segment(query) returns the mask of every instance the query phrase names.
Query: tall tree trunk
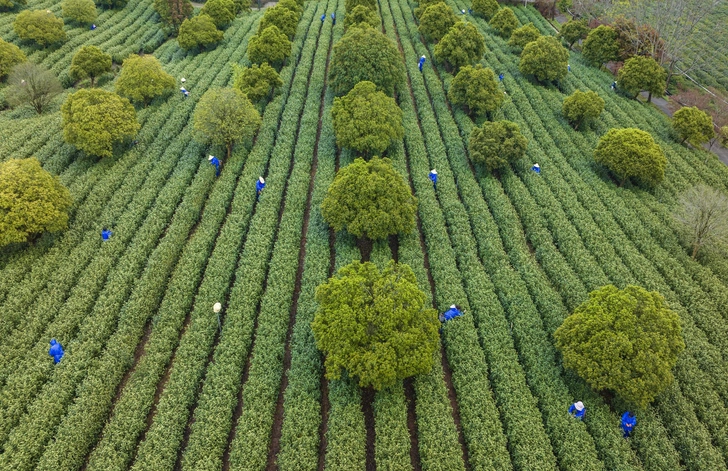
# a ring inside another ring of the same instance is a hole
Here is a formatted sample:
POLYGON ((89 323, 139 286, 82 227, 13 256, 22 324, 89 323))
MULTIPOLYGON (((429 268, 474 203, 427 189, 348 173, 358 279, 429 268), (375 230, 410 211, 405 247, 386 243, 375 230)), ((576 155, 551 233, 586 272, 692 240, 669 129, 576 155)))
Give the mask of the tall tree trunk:
POLYGON ((648 98, 647 102, 650 103, 651 103, 652 93, 653 92, 648 92, 648 98))
POLYGON ((700 246, 698 242, 695 242, 693 245, 692 255, 691 256, 693 260, 695 260, 697 256, 700 246))
POLYGON ((229 161, 231 156, 232 144, 232 142, 228 142, 227 145, 227 160, 225 161, 229 161))

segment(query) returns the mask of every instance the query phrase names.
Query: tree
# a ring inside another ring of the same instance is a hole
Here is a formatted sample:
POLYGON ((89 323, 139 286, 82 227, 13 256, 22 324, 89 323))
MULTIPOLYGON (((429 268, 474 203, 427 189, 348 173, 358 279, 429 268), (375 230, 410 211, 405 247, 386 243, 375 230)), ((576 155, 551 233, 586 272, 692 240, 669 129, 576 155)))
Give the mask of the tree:
POLYGON ((619 59, 619 47, 617 41, 618 33, 609 26, 601 25, 590 31, 586 39, 583 44, 582 51, 583 56, 595 66, 601 67, 604 63, 619 59))
POLYGON ((65 18, 69 18, 79 23, 90 24, 94 22, 97 16, 96 6, 93 0, 64 0, 61 4, 62 12, 62 16, 65 18))
POLYGON ((680 224, 682 235, 692 248, 691 256, 695 260, 702 247, 728 243, 728 197, 723 193, 704 184, 699 184, 688 189, 681 195, 678 205, 673 214, 674 219, 680 224))
POLYGON ((10 10, 18 8, 27 4, 27 0, 0 0, 0 9, 5 10, 10 10))
POLYGON ((444 0, 421 0, 418 2, 418 6, 414 9, 414 15, 418 20, 421 16, 429 6, 439 3, 444 0))
POLYGON ((487 21, 489 20, 496 14, 500 7, 497 0, 473 0, 472 5, 472 9, 474 14, 482 17, 487 21))
POLYGON ((542 82, 558 80, 564 77, 567 73, 569 54, 568 50, 562 46, 559 40, 552 36, 542 36, 535 41, 528 43, 522 51, 519 66, 520 72, 525 75, 534 75, 536 79, 542 82))
MULTIPOLYGON (((200 14, 210 15, 216 27, 221 29, 228 25, 235 18, 236 8, 232 0, 207 0, 200 11, 200 14)), ((271 10, 270 8, 266 13, 271 10)))
POLYGON ((176 34, 184 21, 192 17, 193 7, 189 0, 154 0, 154 7, 162 20, 165 24, 170 29, 176 34))
POLYGON ((420 18, 418 30, 427 40, 439 41, 450 29, 458 21, 457 17, 451 8, 443 2, 438 2, 427 7, 420 18))
POLYGON ((99 89, 81 89, 67 98, 61 109, 62 115, 64 140, 88 154, 103 157, 109 157, 113 155, 113 148, 115 144, 134 137, 140 128, 136 118, 136 111, 129 101, 114 93, 99 89))
POLYGON ((109 9, 122 8, 127 5, 127 0, 95 0, 97 5, 109 9))
POLYGON ((590 292, 588 300, 578 306, 554 333, 557 348, 562 352, 564 365, 577 373, 596 391, 612 391, 628 402, 643 408, 672 383, 673 378, 671 371, 684 347, 679 316, 669 308, 662 296, 656 292, 650 292, 638 286, 629 285, 621 291, 611 284, 590 292))
POLYGON ((249 60, 254 64, 268 63, 277 66, 281 66, 286 58, 290 55, 291 51, 292 43, 285 34, 281 33, 277 26, 272 25, 250 38, 247 51, 249 60))
POLYGON ((295 13, 300 18, 303 13, 303 6, 298 4, 296 0, 280 0, 276 6, 280 8, 285 8, 295 13))
POLYGON ((27 59, 25 55, 19 47, 12 43, 7 42, 0 38, 0 80, 7 76, 13 68, 17 65, 27 61, 27 59))
POLYGON ((564 99, 562 110, 564 116, 571 125, 577 130, 579 126, 588 120, 595 119, 600 115, 604 108, 605 102, 596 92, 590 91, 584 92, 577 90, 571 95, 564 99))
POLYGON ((34 158, 11 159, 0 164, 0 247, 15 243, 25 242, 43 232, 57 232, 68 228, 68 212, 72 203, 72 197, 67 188, 63 186, 58 178, 42 168, 38 160, 34 158))
POLYGON ((489 68, 483 68, 482 64, 478 64, 474 67, 469 65, 462 67, 452 82, 448 92, 448 98, 454 105, 466 105, 469 114, 480 115, 494 111, 500 107, 504 100, 504 96, 499 88, 493 71, 489 68))
POLYGON ((133 54, 123 61, 120 75, 116 82, 116 92, 134 102, 141 102, 146 106, 154 98, 172 90, 175 86, 175 79, 163 70, 162 66, 156 57, 149 55, 140 56, 133 54))
POLYGON ((489 24, 497 33, 497 34, 506 39, 510 37, 513 31, 518 27, 519 23, 512 9, 507 7, 499 9, 495 15, 490 19, 489 24))
POLYGON ((8 102, 13 106, 17 106, 29 104, 33 107, 38 114, 41 114, 54 98, 63 91, 61 84, 54 74, 44 66, 35 64, 31 62, 26 62, 16 66, 9 75, 8 82, 9 86, 6 95, 8 102))
POLYGON ((576 42, 587 37, 589 30, 586 20, 580 20, 570 19, 567 23, 562 26, 560 31, 558 37, 566 41, 570 50, 576 42))
POLYGON ((620 180, 620 187, 629 177, 635 177, 644 182, 653 185, 663 181, 667 160, 662 150, 649 133, 635 128, 625 128, 623 129, 610 129, 600 140, 594 152, 595 160, 599 163, 604 165, 617 175, 620 180))
POLYGON ((721 145, 725 147, 728 147, 728 125, 727 125, 720 128, 720 135, 721 145))
POLYGON ((695 107, 683 107, 674 113, 672 120, 673 127, 681 139, 681 143, 687 141, 695 147, 699 147, 702 143, 710 141, 715 135, 713 121, 709 115, 695 107))
POLYGON ((80 80, 85 78, 89 78, 93 88, 96 77, 111 71, 112 67, 112 60, 111 56, 105 53, 95 46, 83 46, 74 56, 71 63, 70 74, 74 80, 80 80))
POLYGON ((345 9, 348 15, 352 12, 355 7, 360 5, 368 8, 376 12, 377 10, 377 0, 345 0, 345 9))
POLYGON ((523 157, 529 141, 520 133, 519 125, 510 121, 503 120, 494 122, 486 122, 480 127, 474 127, 469 138, 469 150, 471 160, 475 163, 484 164, 490 172, 507 166, 523 157))
POLYGON ((628 19, 620 15, 609 25, 618 33, 617 40, 619 51, 619 59, 624 60, 636 55, 651 57, 658 60, 661 55, 664 47, 664 42, 650 25, 638 25, 632 18, 628 19))
POLYGON ((367 25, 376 28, 381 25, 381 21, 375 11, 362 5, 357 5, 351 12, 344 17, 344 24, 346 31, 352 26, 367 25))
POLYGON ((200 47, 205 48, 211 45, 216 44, 222 40, 224 36, 223 32, 217 29, 214 22, 210 16, 202 14, 189 19, 184 19, 179 29, 177 38, 180 47, 187 50, 200 47))
POLYGON ((666 71, 651 57, 634 56, 626 61, 623 67, 619 70, 617 82, 620 88, 629 91, 635 99, 643 89, 648 91, 648 103, 654 93, 660 97, 663 93, 666 75, 666 71))
POLYGON ((482 57, 485 51, 485 41, 483 35, 478 31, 474 25, 468 22, 460 21, 453 26, 450 30, 434 48, 434 57, 440 62, 445 63, 456 71, 462 67, 468 65, 472 65, 478 62, 482 57))
POLYGON ((357 377, 359 386, 380 390, 410 376, 429 373, 435 360, 433 355, 439 344, 437 311, 425 305, 426 299, 424 293, 419 289, 415 275, 409 266, 391 261, 381 273, 374 263, 355 261, 339 269, 335 276, 316 289, 316 300, 319 306, 311 325, 318 349, 324 353, 327 379, 339 379, 343 369, 352 377, 357 377))
POLYGON ((277 6, 266 10, 259 24, 258 34, 269 26, 275 26, 291 40, 295 35, 300 15, 284 7, 277 6))
POLYGON ((508 45, 520 51, 529 43, 537 40, 541 35, 537 28, 531 23, 520 27, 513 31, 509 40, 508 45))
POLYGON ((352 90, 356 84, 362 81, 368 81, 374 83, 378 89, 391 96, 394 92, 395 85, 404 81, 405 75, 404 66, 398 50, 394 42, 377 30, 368 28, 352 28, 334 45, 329 77, 335 94, 341 96, 352 90))
POLYGON ((42 47, 66 40, 66 34, 63 28, 64 24, 62 19, 58 18, 48 10, 24 10, 18 14, 13 24, 14 31, 21 39, 34 41, 42 47))
POLYGON ((226 146, 227 158, 230 158, 233 146, 237 142, 252 139, 261 124, 261 119, 260 115, 251 102, 240 90, 232 88, 211 88, 203 95, 194 113, 194 129, 196 137, 200 142, 226 146))
POLYGON ((251 102, 255 103, 267 96, 271 96, 274 92, 276 88, 283 86, 283 82, 278 73, 267 63, 264 63, 259 66, 255 63, 250 67, 242 68, 237 64, 233 64, 234 72, 234 82, 233 87, 239 90, 249 98, 251 102))

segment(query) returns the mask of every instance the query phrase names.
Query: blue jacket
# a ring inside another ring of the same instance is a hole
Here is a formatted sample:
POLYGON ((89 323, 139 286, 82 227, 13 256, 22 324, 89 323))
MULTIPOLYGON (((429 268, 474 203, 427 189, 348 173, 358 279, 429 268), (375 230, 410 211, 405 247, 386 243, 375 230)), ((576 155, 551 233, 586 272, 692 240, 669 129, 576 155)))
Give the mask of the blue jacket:
POLYGON ((261 183, 259 179, 256 183, 256 190, 259 194, 265 187, 265 183, 261 183))
POLYGON ((220 162, 218 158, 216 157, 211 158, 213 159, 209 159, 209 162, 217 168, 219 168, 220 164, 220 162))
POLYGON ((54 339, 53 338, 50 342, 49 355, 53 357, 55 364, 59 363, 64 355, 64 351, 61 344, 54 339))
POLYGON ((434 184, 438 183, 437 182, 437 178, 438 178, 437 174, 430 172, 429 175, 429 177, 434 184))
POLYGON ((630 413, 631 412, 627 411, 622 414, 621 419, 621 428, 626 432, 632 432, 637 423, 635 415, 630 417, 630 413))
POLYGON ((586 410, 586 406, 580 411, 576 409, 575 404, 572 404, 569 409, 569 414, 573 414, 576 418, 581 419, 583 419, 585 415, 586 410))
POLYGON ((425 64, 426 59, 425 57, 422 57, 419 59, 419 63, 420 67, 425 64))
POLYGON ((459 309, 452 307, 445 312, 439 317, 442 322, 450 320, 462 315, 463 313, 459 309))
POLYGON ((504 74, 502 73, 500 73, 498 79, 499 77, 499 81, 502 81, 504 78, 504 74))
POLYGON ((104 241, 109 240, 109 239, 113 233, 113 232, 107 229, 104 230, 103 229, 101 234, 104 241))
POLYGON ((324 22, 326 18, 326 14, 322 14, 320 18, 322 23, 323 22, 324 22))

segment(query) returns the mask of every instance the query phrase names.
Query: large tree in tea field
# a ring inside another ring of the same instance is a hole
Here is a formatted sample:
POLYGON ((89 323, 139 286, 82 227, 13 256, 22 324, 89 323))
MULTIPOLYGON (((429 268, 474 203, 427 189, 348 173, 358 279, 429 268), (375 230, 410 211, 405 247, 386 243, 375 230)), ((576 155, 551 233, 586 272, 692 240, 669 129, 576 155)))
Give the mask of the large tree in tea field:
POLYGON ((427 40, 438 41, 449 31, 451 27, 457 23, 458 19, 451 7, 442 2, 438 2, 427 7, 419 20, 419 25, 418 30, 427 40))
POLYGON ((171 75, 164 71, 160 62, 156 57, 149 55, 141 56, 134 54, 124 60, 122 65, 121 72, 115 86, 116 92, 134 102, 139 102, 145 105, 149 104, 155 97, 160 96, 174 89, 175 81, 171 75))
POLYGON ((7 42, 0 38, 0 80, 7 76, 13 68, 17 65, 27 61, 27 58, 20 48, 14 44, 7 42))
POLYGON ((480 127, 474 127, 469 137, 469 150, 471 160, 475 163, 484 164, 490 172, 507 166, 523 157, 527 148, 528 140, 521 134, 519 126, 513 122, 505 120, 491 122, 486 122, 480 127))
POLYGON ((461 68, 451 83, 448 93, 448 98, 452 104, 466 106, 471 115, 481 115, 497 110, 502 104, 504 100, 504 94, 498 86, 495 75, 490 68, 484 68, 482 64, 478 64, 474 67, 469 65, 461 68))
POLYGON ((483 36, 472 23, 462 21, 458 21, 438 43, 434 49, 434 55, 437 61, 448 65, 456 71, 462 67, 468 65, 473 65, 481 60, 485 51, 485 41, 483 36))
POLYGON ((696 107, 683 107, 673 114, 672 124, 683 144, 686 141, 696 147, 700 146, 702 143, 707 142, 715 136, 714 125, 711 116, 696 107))
POLYGON ((565 77, 567 72, 569 53, 567 49, 562 46, 561 42, 552 36, 542 36, 536 40, 527 44, 522 51, 519 66, 520 72, 525 75, 533 75, 539 82, 547 82, 561 79, 565 77))
POLYGON ((96 46, 83 46, 73 57, 71 64, 70 73, 71 77, 75 80, 79 80, 89 78, 92 88, 94 85, 95 79, 103 74, 111 71, 112 67, 112 59, 110 55, 106 54, 96 46))
POLYGON ((662 150, 649 133, 636 128, 627 128, 623 129, 610 129, 600 140, 594 152, 595 160, 604 165, 617 175, 620 181, 620 186, 629 178, 634 177, 650 185, 656 185, 664 179, 667 160, 662 150))
POLYGON ((63 20, 56 17, 53 13, 48 10, 24 10, 18 14, 13 24, 14 31, 21 39, 34 41, 39 45, 43 47, 66 40, 66 34, 63 28, 64 24, 63 20))
POLYGON ((600 115, 604 108, 605 102, 596 92, 590 90, 586 92, 575 90, 573 94, 563 100, 562 111, 564 116, 574 128, 576 130, 584 123, 590 120, 596 119, 600 115))
POLYGON ((63 88, 56 76, 43 65, 39 65, 31 62, 25 62, 14 67, 8 78, 8 82, 9 86, 6 92, 7 102, 13 106, 19 106, 27 104, 31 105, 39 115, 48 107, 55 97, 63 91, 63 88))

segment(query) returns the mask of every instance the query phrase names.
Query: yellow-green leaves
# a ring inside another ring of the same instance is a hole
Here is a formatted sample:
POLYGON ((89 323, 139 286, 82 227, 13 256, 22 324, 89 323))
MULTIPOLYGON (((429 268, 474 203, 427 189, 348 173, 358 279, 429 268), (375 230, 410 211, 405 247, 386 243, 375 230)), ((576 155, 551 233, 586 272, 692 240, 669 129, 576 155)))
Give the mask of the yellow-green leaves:
POLYGON ((147 104, 154 98, 172 90, 175 85, 175 81, 173 77, 164 71, 159 61, 153 56, 149 55, 141 56, 134 54, 125 59, 123 63, 120 75, 116 83, 116 92, 132 101, 147 104))
POLYGON ((661 182, 664 178, 667 160, 662 150, 649 133, 636 128, 628 128, 624 129, 611 129, 601 138, 594 152, 595 160, 610 169, 620 178, 621 184, 628 178, 635 177, 648 184, 653 185, 661 182))

